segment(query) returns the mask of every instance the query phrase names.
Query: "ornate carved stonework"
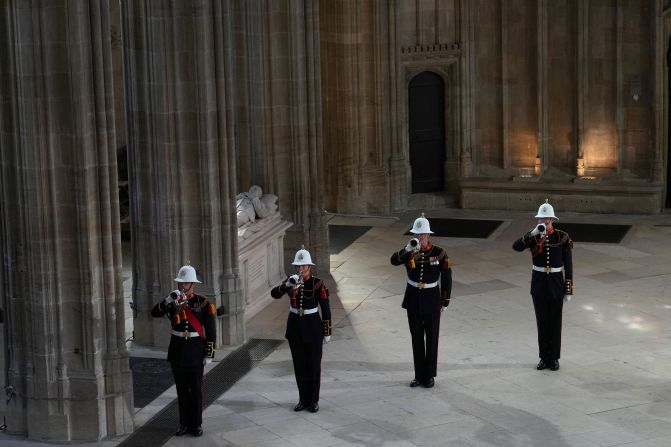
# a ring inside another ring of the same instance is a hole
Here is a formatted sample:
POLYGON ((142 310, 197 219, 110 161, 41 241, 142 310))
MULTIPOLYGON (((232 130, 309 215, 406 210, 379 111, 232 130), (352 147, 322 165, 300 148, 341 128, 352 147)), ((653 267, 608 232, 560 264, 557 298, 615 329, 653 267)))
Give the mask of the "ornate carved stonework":
POLYGON ((441 59, 454 59, 459 58, 462 54, 459 43, 455 43, 451 45, 441 44, 422 46, 407 47, 401 49, 401 59, 403 62, 412 61, 417 61, 441 59))

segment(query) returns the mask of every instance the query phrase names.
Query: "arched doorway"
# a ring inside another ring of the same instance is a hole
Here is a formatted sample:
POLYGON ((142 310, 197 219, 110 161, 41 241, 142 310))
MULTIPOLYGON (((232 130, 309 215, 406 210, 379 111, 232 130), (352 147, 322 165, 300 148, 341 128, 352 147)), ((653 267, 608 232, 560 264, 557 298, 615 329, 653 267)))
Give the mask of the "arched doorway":
POLYGON ((409 98, 409 155, 412 177, 412 193, 419 193, 444 191, 445 135, 444 96, 444 82, 440 76, 427 70, 415 76, 410 82, 408 90, 409 98))

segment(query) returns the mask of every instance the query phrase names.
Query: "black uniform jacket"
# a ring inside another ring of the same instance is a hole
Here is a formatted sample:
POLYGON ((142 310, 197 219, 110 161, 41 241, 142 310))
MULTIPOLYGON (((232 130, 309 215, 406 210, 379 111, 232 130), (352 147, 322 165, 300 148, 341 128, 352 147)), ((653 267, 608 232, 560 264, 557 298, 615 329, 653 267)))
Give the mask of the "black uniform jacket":
POLYGON ((565 295, 573 295, 572 251, 573 243, 567 232, 554 228, 552 232, 544 240, 540 235, 532 236, 528 233, 513 243, 513 249, 520 252, 528 248, 531 252, 533 265, 542 268, 564 267, 564 272, 549 273, 532 270, 531 288, 530 293, 535 296, 544 295, 560 300, 565 295))
POLYGON ((184 304, 178 308, 174 302, 167 305, 159 302, 152 310, 152 316, 157 317, 167 316, 171 321, 173 331, 184 332, 197 332, 193 325, 188 322, 185 308, 187 306, 202 326, 204 338, 198 337, 187 338, 171 335, 168 351, 168 361, 178 366, 187 367, 202 367, 204 357, 213 358, 216 341, 215 307, 205 297, 195 294, 184 304))
POLYGON ((312 276, 301 285, 295 288, 290 289, 285 286, 284 282, 271 290, 271 296, 277 300, 285 294, 289 295, 291 308, 307 310, 321 307, 321 319, 318 312, 301 315, 289 312, 285 337, 289 340, 303 343, 322 342, 325 335, 331 335, 331 315, 328 290, 322 281, 318 278, 312 276))
POLYGON ((420 288, 407 284, 402 307, 413 313, 426 314, 440 311, 442 305, 446 306, 451 296, 452 280, 451 261, 443 248, 438 246, 429 244, 429 246, 414 253, 402 249, 391 256, 391 265, 398 265, 405 264, 408 279, 417 283, 431 284, 439 280, 439 286, 428 288, 420 288))

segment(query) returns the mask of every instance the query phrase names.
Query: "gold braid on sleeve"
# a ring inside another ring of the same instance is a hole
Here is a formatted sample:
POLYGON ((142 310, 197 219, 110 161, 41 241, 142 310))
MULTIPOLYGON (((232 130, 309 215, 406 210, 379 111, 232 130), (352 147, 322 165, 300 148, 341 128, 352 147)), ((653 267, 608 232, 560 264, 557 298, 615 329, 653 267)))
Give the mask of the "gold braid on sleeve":
POLYGON ((206 344, 205 354, 207 358, 209 358, 213 359, 215 353, 214 342, 210 341, 209 340, 206 344))
POLYGON ((332 327, 331 320, 322 320, 323 331, 323 335, 326 336, 330 336, 332 333, 332 327))
POLYGON ((564 294, 567 295, 573 295, 573 286, 572 279, 565 279, 565 285, 564 294))

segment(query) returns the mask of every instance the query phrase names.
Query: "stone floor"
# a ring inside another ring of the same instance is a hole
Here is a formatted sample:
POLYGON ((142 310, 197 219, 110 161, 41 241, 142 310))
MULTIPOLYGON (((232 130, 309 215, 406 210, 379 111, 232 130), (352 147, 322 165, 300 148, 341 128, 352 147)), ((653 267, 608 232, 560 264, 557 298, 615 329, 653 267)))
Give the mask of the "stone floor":
MULTIPOLYGON (((562 221, 629 224, 633 226, 620 245, 576 243, 574 250, 574 300, 564 307, 563 352, 560 371, 536 371, 537 355, 535 323, 529 290, 530 254, 513 252, 511 242, 535 224, 529 213, 457 210, 435 210, 428 216, 505 220, 488 239, 433 238, 434 243, 446 247, 453 261, 453 302, 442 316, 438 373, 435 389, 408 388, 413 375, 411 349, 405 312, 400 307, 405 281, 403 268, 389 265, 390 254, 405 245, 414 214, 391 218, 331 217, 330 224, 370 225, 374 228, 330 260, 334 336, 324 349, 320 410, 317 414, 292 412, 297 396, 289 348, 285 343, 204 412, 204 437, 171 438, 167 446, 459 446, 606 446, 659 447, 671 445, 671 214, 653 216, 560 214, 562 221)), ((276 301, 261 312, 248 324, 248 337, 282 338, 287 315, 285 300, 276 301)), ((135 416, 140 425, 174 396, 174 387, 135 416)), ((25 441, 0 435, 0 446, 27 445, 25 441)), ((121 440, 113 440, 100 444, 112 446, 121 440)))

